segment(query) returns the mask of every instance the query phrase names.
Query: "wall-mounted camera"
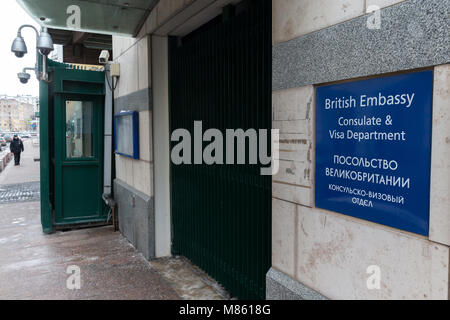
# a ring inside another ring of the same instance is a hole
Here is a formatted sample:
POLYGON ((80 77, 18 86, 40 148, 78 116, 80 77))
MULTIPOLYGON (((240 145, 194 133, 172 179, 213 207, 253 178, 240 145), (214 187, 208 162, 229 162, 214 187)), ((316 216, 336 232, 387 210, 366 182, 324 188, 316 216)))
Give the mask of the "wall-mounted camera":
POLYGON ((20 72, 22 73, 18 73, 17 75, 19 79, 22 84, 27 84, 27 82, 28 82, 30 78, 30 74, 29 74, 25 72, 20 72))
POLYGON ((109 61, 110 55, 108 50, 102 50, 100 55, 99 58, 99 63, 102 64, 107 64, 109 61))

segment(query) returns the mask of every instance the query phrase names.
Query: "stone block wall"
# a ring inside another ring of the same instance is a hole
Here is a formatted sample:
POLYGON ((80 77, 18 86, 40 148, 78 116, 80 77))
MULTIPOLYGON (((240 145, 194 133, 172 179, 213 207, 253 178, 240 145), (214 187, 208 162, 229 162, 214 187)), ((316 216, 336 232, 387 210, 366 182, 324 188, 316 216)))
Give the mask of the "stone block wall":
POLYGON ((335 0, 273 0, 273 127, 280 130, 280 171, 273 179, 273 250, 272 269, 267 276, 267 299, 315 299, 319 298, 342 299, 449 299, 450 226, 449 160, 449 84, 450 52, 448 15, 450 6, 449 1, 397 0, 335 0), (395 74, 428 67, 434 70, 433 137, 430 225, 430 237, 424 237, 340 214, 315 208, 314 192, 315 130, 315 89, 317 85, 354 79, 368 78, 384 74, 395 74), (381 290, 368 290, 368 266, 378 265, 381 270, 381 290), (366 14, 366 9, 373 4, 380 6, 381 28, 376 30, 367 28, 367 22, 371 14, 366 14))

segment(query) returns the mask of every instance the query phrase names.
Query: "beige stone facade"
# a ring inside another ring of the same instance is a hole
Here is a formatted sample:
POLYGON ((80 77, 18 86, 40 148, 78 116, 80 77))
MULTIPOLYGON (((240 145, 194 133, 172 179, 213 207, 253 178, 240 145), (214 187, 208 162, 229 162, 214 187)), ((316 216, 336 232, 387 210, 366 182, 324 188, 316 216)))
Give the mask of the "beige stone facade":
MULTIPOLYGON (((273 91, 272 98, 273 129, 280 129, 280 170, 272 179, 272 268, 327 298, 336 299, 449 299, 450 249, 450 170, 449 159, 450 121, 449 104, 450 64, 435 64, 426 67, 434 71, 434 88, 431 180, 430 235, 426 237, 336 213, 316 208, 314 196, 315 128, 315 88, 320 82, 273 91), (367 288, 371 265, 381 269, 381 288, 373 291, 367 288)), ((114 62, 121 64, 121 77, 116 94, 116 99, 147 89, 152 89, 151 108, 139 111, 141 131, 140 144, 142 152, 140 161, 116 155, 116 176, 125 183, 151 197, 155 197, 156 256, 170 255, 170 201, 167 195, 170 191, 168 165, 169 158, 168 127, 167 35, 185 35, 216 15, 224 5, 233 1, 203 1, 182 0, 178 1, 160 1, 150 14, 137 38, 113 37, 114 62)), ((289 42, 364 16, 371 5, 375 5, 384 11, 410 1, 398 0, 274 0, 272 28, 274 46, 289 42)), ((392 72, 398 74, 416 69, 405 67, 392 72)), ((346 75, 329 82, 346 81, 353 78, 346 75)), ((357 77, 372 78, 380 74, 370 73, 357 77)))
MULTIPOLYGON (((449 160, 449 89, 450 65, 434 66, 433 140, 432 147, 433 153, 431 170, 432 176, 430 214, 430 237, 424 237, 340 214, 316 208, 314 204, 314 164, 315 150, 314 121, 315 107, 315 85, 273 91, 273 103, 274 127, 280 129, 280 154, 281 164, 280 173, 273 178, 273 268, 286 274, 300 283, 332 299, 449 299, 450 226, 449 160), (379 266, 381 271, 381 289, 369 290, 367 286, 368 268, 374 265, 379 266)), ((275 0, 273 4, 273 40, 275 44, 289 41, 303 35, 307 35, 365 14, 370 4, 383 8, 398 4, 403 1, 377 1, 275 0)))
POLYGON ((26 131, 30 129, 29 122, 34 116, 34 105, 29 102, 21 101, 21 99, 9 97, 4 97, 0 99, 0 131, 18 132, 22 131, 26 131))

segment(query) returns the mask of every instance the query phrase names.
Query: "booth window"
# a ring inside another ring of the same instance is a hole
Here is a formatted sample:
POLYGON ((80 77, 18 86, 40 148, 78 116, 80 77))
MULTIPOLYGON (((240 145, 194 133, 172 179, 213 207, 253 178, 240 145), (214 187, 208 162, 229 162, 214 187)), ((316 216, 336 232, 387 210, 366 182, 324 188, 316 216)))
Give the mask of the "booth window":
POLYGON ((66 101, 66 158, 93 158, 93 103, 86 101, 66 101))

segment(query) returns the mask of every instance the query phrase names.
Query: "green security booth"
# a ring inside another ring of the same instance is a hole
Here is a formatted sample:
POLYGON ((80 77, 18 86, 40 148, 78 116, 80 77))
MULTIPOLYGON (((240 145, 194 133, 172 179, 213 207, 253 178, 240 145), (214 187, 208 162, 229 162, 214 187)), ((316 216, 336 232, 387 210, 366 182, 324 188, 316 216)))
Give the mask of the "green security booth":
POLYGON ((60 230, 89 226, 103 225, 108 223, 108 208, 102 198, 103 191, 104 127, 105 72, 99 71, 83 70, 79 67, 72 65, 60 63, 49 60, 48 64, 49 82, 40 81, 40 126, 41 220, 43 231, 49 233, 60 230))

